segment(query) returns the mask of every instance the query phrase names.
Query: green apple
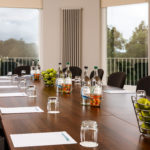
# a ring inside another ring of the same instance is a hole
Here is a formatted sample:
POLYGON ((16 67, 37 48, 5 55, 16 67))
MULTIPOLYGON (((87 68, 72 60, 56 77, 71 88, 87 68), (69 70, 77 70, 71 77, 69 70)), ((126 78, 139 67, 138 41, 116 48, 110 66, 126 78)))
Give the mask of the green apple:
POLYGON ((53 72, 55 70, 52 68, 51 67, 50 72, 53 72))
POLYGON ((51 81, 49 79, 46 83, 46 84, 51 85, 51 81))
POLYGON ((50 77, 49 74, 45 74, 44 77, 44 78, 48 79, 50 77))
MULTIPOLYGON (((141 111, 141 113, 143 117, 143 121, 148 122, 150 122, 150 118, 149 111, 141 111)), ((140 119, 140 118, 139 117, 139 119, 140 119)))
POLYGON ((137 100, 138 106, 140 109, 150 109, 150 103, 148 99, 144 98, 141 98, 137 100))
POLYGON ((136 109, 139 109, 139 106, 136 102, 134 105, 136 109))
POLYGON ((50 75, 49 76, 52 78, 54 74, 52 72, 48 74, 50 75))
POLYGON ((51 69, 47 69, 46 72, 49 73, 51 72, 51 69))
POLYGON ((139 119, 142 121, 144 121, 141 113, 139 113, 139 119))
POLYGON ((145 109, 150 110, 150 102, 147 98, 145 101, 145 107, 144 105, 145 109))
POLYGON ((142 131, 147 134, 150 134, 150 124, 145 123, 144 122, 141 126, 142 131), (147 129, 149 130, 144 130, 147 129))
POLYGON ((46 71, 42 71, 41 74, 44 75, 46 74, 46 71))

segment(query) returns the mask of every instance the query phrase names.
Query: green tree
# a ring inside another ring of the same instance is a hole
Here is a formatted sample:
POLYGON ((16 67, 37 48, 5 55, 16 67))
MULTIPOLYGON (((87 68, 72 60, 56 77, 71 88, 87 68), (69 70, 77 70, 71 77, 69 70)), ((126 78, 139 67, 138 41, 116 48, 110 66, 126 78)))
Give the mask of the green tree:
POLYGON ((38 57, 38 53, 37 49, 38 49, 36 44, 34 43, 27 43, 22 40, 23 39, 19 40, 13 39, 9 39, 5 41, 0 41, 0 54, 1 56, 16 57, 38 57))
POLYGON ((121 55, 121 53, 115 50, 119 49, 122 50, 120 49, 124 49, 126 42, 127 41, 123 38, 122 34, 118 31, 117 31, 116 27, 107 27, 107 57, 115 57, 119 55, 121 55))
POLYGON ((127 51, 126 56, 129 57, 147 57, 148 55, 148 26, 145 25, 144 21, 143 21, 138 25, 140 26, 136 27, 129 41, 126 45, 126 49, 127 51))

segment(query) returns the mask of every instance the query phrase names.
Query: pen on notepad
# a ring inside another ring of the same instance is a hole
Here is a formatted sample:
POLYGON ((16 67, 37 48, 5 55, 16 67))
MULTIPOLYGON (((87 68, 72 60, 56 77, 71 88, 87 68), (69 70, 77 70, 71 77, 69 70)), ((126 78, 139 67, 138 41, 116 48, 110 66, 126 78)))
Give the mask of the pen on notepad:
POLYGON ((69 138, 63 133, 61 133, 66 140, 69 141, 69 138))
POLYGON ((39 108, 40 107, 36 107, 34 108, 38 111, 40 111, 39 108))

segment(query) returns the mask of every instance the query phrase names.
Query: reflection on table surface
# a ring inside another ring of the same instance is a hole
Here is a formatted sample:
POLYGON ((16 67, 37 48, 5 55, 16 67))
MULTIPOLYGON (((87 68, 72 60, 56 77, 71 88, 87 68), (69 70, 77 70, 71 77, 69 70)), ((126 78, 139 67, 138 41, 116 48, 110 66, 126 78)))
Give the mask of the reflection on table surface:
MULTIPOLYGON (((125 149, 134 150, 146 150, 150 149, 150 140, 144 138, 140 136, 138 129, 133 107, 131 100, 131 94, 113 94, 103 93, 103 100, 100 108, 96 108, 88 106, 82 106, 81 104, 80 85, 73 85, 73 90, 71 94, 62 94, 56 95, 55 87, 44 87, 43 83, 35 82, 37 89, 37 97, 32 99, 25 97, 21 97, 0 98, 0 107, 13 107, 34 106, 38 106, 45 111, 43 113, 21 114, 1 115, 3 127, 8 141, 8 143, 11 149, 14 150, 13 144, 10 138, 10 134, 31 133, 47 132, 66 131, 71 137, 77 141, 77 144, 54 146, 29 147, 23 148, 19 148, 19 150, 61 150, 73 150, 86 149, 80 145, 80 132, 81 122, 84 120, 95 120, 98 124, 98 140, 99 146, 92 149, 109 150, 127 150, 125 149), (58 96, 60 105, 60 114, 51 114, 47 113, 47 100, 49 96, 58 96)), ((104 86, 103 89, 117 89, 110 87, 104 86)), ((5 91, 9 92, 11 90, 6 88, 5 91)), ((17 90, 13 89, 15 91, 17 90)))

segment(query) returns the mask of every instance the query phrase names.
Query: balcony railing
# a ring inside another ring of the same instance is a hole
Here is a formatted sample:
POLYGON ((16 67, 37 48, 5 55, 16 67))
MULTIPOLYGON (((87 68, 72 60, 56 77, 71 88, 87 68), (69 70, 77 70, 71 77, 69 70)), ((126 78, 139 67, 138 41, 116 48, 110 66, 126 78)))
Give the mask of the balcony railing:
POLYGON ((107 58, 107 67, 108 75, 109 75, 114 72, 117 72, 122 71, 120 72, 125 72, 127 76, 126 81, 126 85, 136 85, 137 81, 141 78, 148 75, 148 58, 107 58))
POLYGON ((32 60, 36 61, 34 62, 37 63, 38 58, 32 57, 0 57, 0 75, 7 75, 8 72, 12 72, 13 73, 15 68, 18 66, 22 66, 26 65, 24 66, 28 65, 31 66, 32 62, 32 60))

